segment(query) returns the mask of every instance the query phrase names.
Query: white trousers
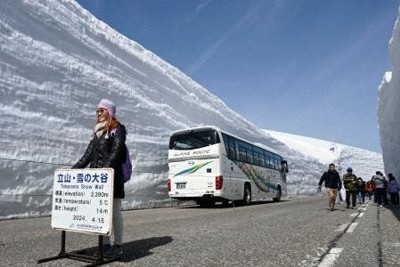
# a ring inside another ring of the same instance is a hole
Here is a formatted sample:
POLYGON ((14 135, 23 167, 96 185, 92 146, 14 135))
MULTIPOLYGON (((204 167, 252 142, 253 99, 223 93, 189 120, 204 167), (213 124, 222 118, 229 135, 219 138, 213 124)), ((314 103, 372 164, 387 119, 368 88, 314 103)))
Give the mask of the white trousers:
MULTIPOLYGON (((123 219, 122 215, 121 206, 122 199, 118 198, 117 199, 113 199, 113 210, 112 219, 113 229, 112 229, 114 237, 114 244, 117 245, 122 245, 123 243, 123 219)), ((104 236, 103 239, 103 244, 110 244, 110 236, 104 236)))

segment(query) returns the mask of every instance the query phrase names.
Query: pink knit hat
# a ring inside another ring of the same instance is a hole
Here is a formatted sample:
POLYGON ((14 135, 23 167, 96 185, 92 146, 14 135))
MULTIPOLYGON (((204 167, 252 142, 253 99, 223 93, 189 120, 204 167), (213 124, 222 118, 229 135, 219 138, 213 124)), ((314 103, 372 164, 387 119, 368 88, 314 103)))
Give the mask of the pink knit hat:
POLYGON ((110 117, 115 117, 116 113, 116 108, 114 104, 111 100, 107 99, 102 99, 97 106, 97 109, 101 108, 106 109, 110 117))

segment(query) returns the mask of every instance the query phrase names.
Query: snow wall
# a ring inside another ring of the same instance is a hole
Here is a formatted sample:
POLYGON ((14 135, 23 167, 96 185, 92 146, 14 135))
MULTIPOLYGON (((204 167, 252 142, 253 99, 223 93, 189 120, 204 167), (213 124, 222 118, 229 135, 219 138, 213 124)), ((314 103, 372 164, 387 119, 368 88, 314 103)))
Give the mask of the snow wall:
POLYGON ((389 50, 392 67, 392 71, 385 73, 383 80, 379 88, 378 115, 378 119, 382 151, 385 171, 387 174, 392 172, 399 182, 400 174, 400 26, 400 14, 396 21, 392 37, 389 43, 389 50))
MULTIPOLYGON (((290 194, 304 194, 315 192, 320 175, 328 166, 315 155, 306 155, 297 149, 291 148, 261 130, 228 107, 219 99, 183 73, 137 43, 128 39, 94 17, 73 0, 52 1, 48 0, 0 0, 0 115, 0 218, 6 218, 43 215, 51 213, 51 200, 54 169, 72 166, 81 156, 91 138, 95 115, 95 108, 100 98, 111 98, 117 106, 117 116, 126 126, 128 131, 127 144, 132 154, 134 169, 133 179, 126 185, 126 197, 123 203, 123 209, 160 207, 171 205, 166 189, 167 171, 167 150, 169 134, 174 130, 201 125, 216 125, 222 129, 257 143, 261 143, 274 149, 288 159, 291 170, 288 176, 288 188, 290 194)), ((356 159, 363 172, 370 173, 381 166, 381 155, 358 149, 359 154, 354 156, 350 149, 343 153, 348 163, 356 159), (369 155, 366 159, 358 160, 360 154, 369 155)))

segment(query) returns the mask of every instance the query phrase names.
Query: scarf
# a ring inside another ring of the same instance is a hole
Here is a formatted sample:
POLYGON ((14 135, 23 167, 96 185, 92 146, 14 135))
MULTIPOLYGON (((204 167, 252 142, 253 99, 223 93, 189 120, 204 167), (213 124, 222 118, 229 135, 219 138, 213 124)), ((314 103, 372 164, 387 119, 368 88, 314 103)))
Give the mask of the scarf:
POLYGON ((99 139, 102 135, 103 135, 106 130, 105 128, 107 123, 107 121, 105 121, 101 123, 98 123, 95 125, 94 132, 99 139))

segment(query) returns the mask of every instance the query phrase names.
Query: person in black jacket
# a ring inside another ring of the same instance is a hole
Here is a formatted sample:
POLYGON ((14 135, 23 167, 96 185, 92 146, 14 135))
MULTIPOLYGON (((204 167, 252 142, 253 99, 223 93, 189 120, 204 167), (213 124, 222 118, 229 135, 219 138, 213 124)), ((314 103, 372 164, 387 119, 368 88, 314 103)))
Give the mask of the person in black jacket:
POLYGON ((333 163, 329 165, 329 170, 322 175, 319 182, 319 190, 320 192, 322 183, 325 183, 325 186, 327 189, 328 200, 329 208, 332 212, 334 209, 335 202, 336 200, 336 196, 338 188, 341 188, 341 181, 339 173, 335 170, 335 166, 333 163))
POLYGON ((117 257, 122 256, 123 252, 122 248, 123 224, 121 209, 121 200, 125 197, 122 165, 125 155, 126 128, 115 118, 116 112, 116 107, 109 99, 102 99, 98 105, 96 111, 96 123, 94 130, 93 137, 88 146, 83 156, 72 168, 84 168, 89 165, 92 168, 114 168, 114 187, 113 191, 114 195, 113 204, 113 220, 114 246, 110 246, 110 236, 104 236, 104 257, 117 257))

